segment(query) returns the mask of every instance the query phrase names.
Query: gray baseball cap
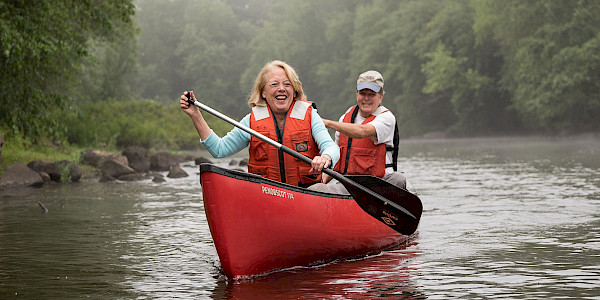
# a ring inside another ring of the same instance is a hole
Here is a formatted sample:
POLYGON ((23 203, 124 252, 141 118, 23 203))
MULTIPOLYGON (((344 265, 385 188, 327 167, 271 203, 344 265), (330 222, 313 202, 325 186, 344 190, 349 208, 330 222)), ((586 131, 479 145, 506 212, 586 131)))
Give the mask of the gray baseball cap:
POLYGON ((383 77, 378 71, 370 70, 359 75, 357 82, 357 90, 359 91, 363 89, 370 89, 376 92, 380 92, 384 85, 384 81, 383 77))

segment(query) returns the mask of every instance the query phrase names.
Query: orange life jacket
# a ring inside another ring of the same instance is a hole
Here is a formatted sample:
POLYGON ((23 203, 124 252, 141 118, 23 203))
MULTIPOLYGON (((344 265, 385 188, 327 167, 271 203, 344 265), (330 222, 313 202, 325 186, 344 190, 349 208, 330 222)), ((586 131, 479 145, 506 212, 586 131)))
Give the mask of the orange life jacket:
MULTIPOLYGON (((370 175, 380 177, 384 177, 386 167, 391 166, 396 170, 395 165, 396 161, 391 165, 386 165, 386 151, 391 150, 397 153, 397 126, 396 128, 394 142, 394 147, 388 147, 384 144, 375 144, 369 136, 361 139, 352 139, 340 132, 339 137, 338 144, 340 148, 340 159, 333 170, 343 174, 358 175, 370 175)), ((343 123, 353 123, 359 108, 355 105, 348 109, 343 119, 343 123)), ((388 111, 388 109, 380 105, 373 114, 364 120, 362 124, 366 124, 374 120, 377 115, 388 111)), ((392 159, 396 160, 397 154, 392 159)))
MULTIPOLYGON (((250 128, 283 145, 310 158, 320 155, 318 147, 312 135, 311 121, 312 113, 312 102, 296 100, 292 104, 287 114, 284 131, 279 134, 276 123, 269 106, 256 106, 252 108, 250 119, 250 128)), ((294 158, 290 155, 252 135, 250 142, 248 172, 258 174, 264 177, 292 185, 305 187, 321 181, 321 172, 309 172, 311 166, 294 158)))

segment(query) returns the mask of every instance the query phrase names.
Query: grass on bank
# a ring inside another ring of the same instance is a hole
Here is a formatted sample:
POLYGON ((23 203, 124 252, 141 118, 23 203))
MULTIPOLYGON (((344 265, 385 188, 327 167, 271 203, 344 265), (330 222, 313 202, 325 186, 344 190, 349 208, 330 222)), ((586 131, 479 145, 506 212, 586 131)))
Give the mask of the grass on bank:
MULTIPOLYGON (((175 153, 180 151, 200 149, 199 137, 190 119, 180 108, 178 103, 167 105, 147 100, 139 100, 119 101, 109 100, 81 104, 69 110, 53 112, 53 120, 59 120, 62 128, 53 132, 61 132, 60 136, 51 139, 42 137, 34 139, 23 136, 16 136, 12 134, 4 134, 4 145, 2 149, 0 175, 4 174, 7 167, 14 163, 19 162, 26 164, 34 160, 54 161, 67 160, 78 163, 82 169, 80 158, 81 152, 87 149, 92 149, 117 153, 121 153, 127 146, 134 145, 141 146, 153 153, 164 151, 175 153)), ((202 114, 216 133, 221 136, 232 129, 231 125, 207 113, 202 114)), ((0 128, 0 132, 6 132, 0 128)))
POLYGON ((80 158, 81 154, 86 148, 82 148, 77 146, 67 145, 55 145, 50 142, 46 141, 35 143, 27 139, 20 137, 5 137, 2 149, 0 175, 1 177, 6 170, 7 167, 15 163, 20 163, 27 164, 32 161, 37 160, 52 162, 64 160, 68 160, 77 163, 84 173, 93 172, 90 167, 80 165, 80 158))

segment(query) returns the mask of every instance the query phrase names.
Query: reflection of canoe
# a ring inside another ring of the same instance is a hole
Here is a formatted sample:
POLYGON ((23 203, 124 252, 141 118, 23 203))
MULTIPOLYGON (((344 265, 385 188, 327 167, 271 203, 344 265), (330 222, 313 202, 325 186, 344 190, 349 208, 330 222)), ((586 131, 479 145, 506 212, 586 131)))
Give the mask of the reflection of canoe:
MULTIPOLYGON (((364 259, 355 260, 337 264, 332 264, 318 268, 310 268, 301 270, 291 269, 283 271, 276 276, 264 277, 257 277, 252 280, 235 284, 219 281, 213 292, 213 298, 224 299, 321 299, 331 299, 333 295, 342 295, 339 299, 427 299, 427 295, 422 289, 421 284, 417 283, 419 270, 415 268, 414 264, 405 264, 406 260, 418 257, 418 251, 402 250, 399 251, 391 251, 364 259)), ((413 246, 412 242, 407 244, 413 246)))
POLYGON ((211 232, 223 271, 227 277, 233 279, 296 266, 306 266, 339 259, 362 256, 388 249, 408 240, 409 236, 401 235, 363 211, 350 196, 321 193, 307 190, 263 178, 257 175, 225 169, 209 164, 200 165, 204 207, 211 232))

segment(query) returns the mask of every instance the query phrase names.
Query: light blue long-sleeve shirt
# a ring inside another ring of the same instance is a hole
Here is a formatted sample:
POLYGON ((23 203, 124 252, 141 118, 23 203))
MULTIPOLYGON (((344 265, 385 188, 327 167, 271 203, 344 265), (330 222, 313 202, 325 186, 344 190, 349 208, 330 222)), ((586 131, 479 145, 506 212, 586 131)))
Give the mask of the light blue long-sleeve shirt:
MULTIPOLYGON (((220 158, 227 157, 236 153, 247 147, 251 139, 251 135, 239 128, 236 127, 220 139, 213 131, 206 140, 201 140, 201 142, 207 149, 212 156, 216 158, 220 158)), ((328 155, 332 160, 332 166, 335 166, 340 156, 340 150, 338 146, 331 137, 316 109, 312 108, 311 126, 313 136, 319 148, 321 155, 328 155)), ((247 127, 250 127, 250 113, 239 122, 247 127)))

